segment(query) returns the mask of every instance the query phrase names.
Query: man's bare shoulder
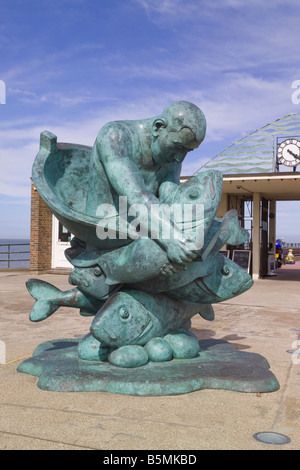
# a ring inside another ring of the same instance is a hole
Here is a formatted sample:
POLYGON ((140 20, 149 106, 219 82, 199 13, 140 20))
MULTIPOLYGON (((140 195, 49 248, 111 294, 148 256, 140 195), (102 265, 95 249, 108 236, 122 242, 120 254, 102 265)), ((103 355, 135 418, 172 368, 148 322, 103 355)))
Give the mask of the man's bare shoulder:
POLYGON ((129 160, 138 164, 140 163, 139 139, 138 124, 134 121, 115 121, 107 123, 99 132, 94 147, 94 154, 96 159, 100 159, 103 163, 117 159, 129 160))
POLYGON ((109 122, 102 127, 99 132, 97 138, 98 143, 104 140, 119 141, 123 138, 129 138, 127 137, 133 138, 136 131, 136 127, 135 121, 123 121, 115 121, 109 122))

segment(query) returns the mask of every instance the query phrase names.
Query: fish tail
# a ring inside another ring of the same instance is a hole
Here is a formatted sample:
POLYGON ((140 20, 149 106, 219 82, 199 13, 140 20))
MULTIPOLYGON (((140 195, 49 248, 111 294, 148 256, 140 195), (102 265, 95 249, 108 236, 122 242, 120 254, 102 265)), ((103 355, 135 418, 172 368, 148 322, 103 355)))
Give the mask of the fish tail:
POLYGON ((37 300, 41 299, 42 298, 45 300, 49 300, 60 296, 63 292, 51 284, 47 282, 36 279, 29 279, 26 283, 26 285, 27 289, 31 296, 37 300))
POLYGON ((30 320, 36 322, 44 320, 53 314, 61 306, 75 308, 79 308, 81 316, 91 316, 95 315, 104 302, 89 297, 76 288, 66 291, 62 291, 47 282, 36 279, 31 279, 26 282, 26 286, 31 296, 36 299, 36 301, 30 313, 30 320))
POLYGON ((67 295, 63 292, 51 284, 37 279, 29 279, 26 283, 27 290, 30 294, 36 301, 31 311, 30 316, 30 320, 36 322, 41 321, 47 318, 53 314, 60 306, 64 305, 68 306, 67 298, 69 297, 69 294, 67 295), (64 302, 64 296, 65 298, 66 302, 64 302))
POLYGON ((60 306, 60 305, 54 303, 49 301, 40 299, 36 301, 30 313, 30 320, 34 322, 38 322, 43 320, 47 318, 53 314, 60 306))

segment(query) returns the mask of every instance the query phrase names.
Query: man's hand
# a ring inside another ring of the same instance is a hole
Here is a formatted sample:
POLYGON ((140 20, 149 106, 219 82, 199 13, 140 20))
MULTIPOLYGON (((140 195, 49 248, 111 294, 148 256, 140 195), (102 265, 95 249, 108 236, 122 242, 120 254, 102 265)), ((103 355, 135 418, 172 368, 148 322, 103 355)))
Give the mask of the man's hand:
POLYGON ((169 262, 168 261, 165 265, 164 264, 160 270, 160 274, 163 276, 170 276, 175 273, 184 269, 182 265, 178 265, 178 264, 175 265, 169 262))
POLYGON ((163 244, 166 250, 168 258, 172 262, 179 264, 189 264, 192 260, 196 258, 197 254, 197 250, 191 249, 193 242, 189 239, 171 239, 163 242, 163 244))
POLYGON ((175 273, 186 269, 186 265, 190 263, 197 255, 197 250, 191 250, 190 248, 192 241, 188 239, 184 240, 178 240, 174 239, 172 240, 164 241, 164 243, 161 243, 164 247, 167 253, 169 260, 160 270, 161 275, 166 276, 170 276, 175 273), (189 248, 187 245, 188 242, 189 248))

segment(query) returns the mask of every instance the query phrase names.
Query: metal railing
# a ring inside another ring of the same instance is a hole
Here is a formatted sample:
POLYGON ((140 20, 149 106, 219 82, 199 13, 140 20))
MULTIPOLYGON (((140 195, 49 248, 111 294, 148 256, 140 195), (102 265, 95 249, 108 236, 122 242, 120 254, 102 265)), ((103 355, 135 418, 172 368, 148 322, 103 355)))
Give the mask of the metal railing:
MULTIPOLYGON (((31 257, 19 259, 14 258, 14 255, 25 254, 30 254, 30 250, 26 251, 15 251, 10 248, 16 246, 21 247, 26 246, 30 247, 30 243, 10 243, 8 244, 0 244, 0 250, 4 249, 2 247, 6 246, 7 247, 7 251, 0 251, 0 258, 1 258, 1 255, 7 255, 6 259, 0 259, 0 262, 0 263, 5 262, 3 263, 7 263, 7 268, 11 268, 11 263, 19 262, 17 263, 24 262, 29 262, 31 257)), ((0 266, 0 269, 4 267, 0 266)))
POLYGON ((286 247, 291 248, 296 247, 300 248, 300 242, 286 242, 282 241, 282 243, 281 241, 282 247, 286 247))

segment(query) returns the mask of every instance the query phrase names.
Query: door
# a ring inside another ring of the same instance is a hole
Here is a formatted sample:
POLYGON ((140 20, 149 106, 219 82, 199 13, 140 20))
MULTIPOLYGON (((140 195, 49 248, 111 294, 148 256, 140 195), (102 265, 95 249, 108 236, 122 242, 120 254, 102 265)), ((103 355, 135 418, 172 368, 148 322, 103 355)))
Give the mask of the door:
POLYGON ((64 227, 62 225, 55 216, 53 216, 52 229, 52 268, 72 268, 73 266, 69 263, 65 257, 64 252, 66 249, 70 247, 70 241, 71 233, 64 227))
POLYGON ((262 196, 261 205, 261 221, 260 225, 261 233, 261 254, 260 261, 261 259, 260 268, 260 276, 266 276, 268 273, 268 200, 263 197, 262 196))

